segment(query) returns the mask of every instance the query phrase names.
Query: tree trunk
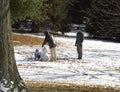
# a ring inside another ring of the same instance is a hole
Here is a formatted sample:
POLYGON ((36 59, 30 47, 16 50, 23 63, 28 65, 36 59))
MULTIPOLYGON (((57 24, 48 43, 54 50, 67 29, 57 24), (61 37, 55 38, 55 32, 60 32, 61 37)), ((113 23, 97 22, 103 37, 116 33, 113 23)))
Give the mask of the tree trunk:
POLYGON ((12 33, 11 28, 10 13, 9 4, 9 0, 0 0, 0 92, 28 92, 27 88, 25 87, 24 83, 19 74, 16 64, 14 54, 14 52, 12 40, 12 33))

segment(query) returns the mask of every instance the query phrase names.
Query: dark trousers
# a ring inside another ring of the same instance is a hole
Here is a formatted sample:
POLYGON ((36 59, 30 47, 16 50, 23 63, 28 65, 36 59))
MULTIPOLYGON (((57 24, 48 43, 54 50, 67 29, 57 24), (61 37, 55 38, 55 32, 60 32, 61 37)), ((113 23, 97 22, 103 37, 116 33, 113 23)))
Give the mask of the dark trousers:
POLYGON ((82 59, 82 44, 77 44, 77 47, 78 59, 82 59))

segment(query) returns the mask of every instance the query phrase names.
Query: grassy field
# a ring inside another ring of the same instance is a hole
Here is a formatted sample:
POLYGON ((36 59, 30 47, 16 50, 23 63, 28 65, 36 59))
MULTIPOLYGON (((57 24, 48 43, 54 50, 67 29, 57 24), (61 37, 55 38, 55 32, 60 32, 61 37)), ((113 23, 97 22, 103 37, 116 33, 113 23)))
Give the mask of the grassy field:
MULTIPOLYGON (((26 84, 26 85, 30 91, 31 92, 120 92, 120 88, 106 87, 98 85, 94 86, 90 85, 92 86, 82 85, 69 84, 65 83, 54 83, 42 82, 38 82, 30 81, 28 82, 29 81, 25 82, 26 84)), ((14 46, 19 45, 30 45, 28 46, 37 45, 41 45, 44 39, 42 38, 33 37, 29 36, 20 35, 14 34, 13 37, 13 42, 14 46)), ((58 41, 57 44, 60 44, 58 41)))
POLYGON ((93 86, 91 85, 92 86, 84 85, 78 85, 74 84, 62 83, 56 83, 42 82, 34 82, 30 81, 32 82, 28 81, 30 82, 26 82, 26 84, 28 88, 30 91, 31 92, 120 92, 120 88, 108 87, 106 87, 98 85, 93 86))
POLYGON ((34 45, 38 45, 42 44, 42 43, 44 39, 43 38, 33 37, 24 35, 14 34, 13 35, 13 42, 14 46, 19 45, 30 45, 28 46, 34 45))
MULTIPOLYGON (((30 46, 37 45, 41 45, 43 42, 44 38, 41 38, 29 36, 18 34, 13 34, 12 38, 13 36, 13 42, 14 46, 19 45, 26 45, 30 46)), ((61 42, 56 42, 56 45, 59 45, 60 43, 61 42)))

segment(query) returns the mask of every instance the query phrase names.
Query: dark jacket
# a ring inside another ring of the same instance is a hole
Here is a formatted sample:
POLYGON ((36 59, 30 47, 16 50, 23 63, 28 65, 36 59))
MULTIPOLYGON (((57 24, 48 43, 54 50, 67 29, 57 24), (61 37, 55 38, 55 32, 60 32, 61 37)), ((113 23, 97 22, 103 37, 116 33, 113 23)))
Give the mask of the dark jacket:
POLYGON ((45 31, 44 36, 45 34, 45 38, 44 41, 42 45, 42 48, 47 42, 49 46, 51 48, 52 48, 56 46, 53 40, 53 39, 49 33, 50 32, 45 31))
POLYGON ((80 44, 82 44, 84 39, 84 36, 82 32, 78 32, 76 37, 76 41, 75 45, 80 44))

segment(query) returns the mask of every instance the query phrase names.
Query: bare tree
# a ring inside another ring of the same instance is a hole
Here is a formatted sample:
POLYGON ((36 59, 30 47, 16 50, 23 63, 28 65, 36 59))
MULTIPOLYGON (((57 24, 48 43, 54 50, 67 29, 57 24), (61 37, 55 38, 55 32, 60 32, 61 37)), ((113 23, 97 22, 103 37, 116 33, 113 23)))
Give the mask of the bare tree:
POLYGON ((23 81, 20 76, 17 68, 15 59, 14 55, 14 51, 12 41, 12 35, 11 26, 10 15, 9 0, 0 0, 0 92, 28 92, 27 88, 25 86, 23 81))

